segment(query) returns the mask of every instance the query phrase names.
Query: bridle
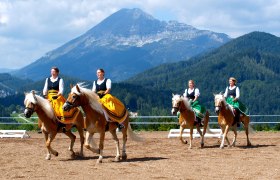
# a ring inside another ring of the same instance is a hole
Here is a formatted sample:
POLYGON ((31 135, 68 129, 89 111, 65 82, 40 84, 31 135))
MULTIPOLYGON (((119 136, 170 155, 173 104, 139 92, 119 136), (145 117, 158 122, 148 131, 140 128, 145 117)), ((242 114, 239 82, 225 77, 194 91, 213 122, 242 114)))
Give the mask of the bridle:
POLYGON ((35 105, 31 102, 29 103, 33 106, 32 107, 26 106, 26 109, 32 113, 36 112, 35 111, 35 105))
POLYGON ((65 104, 70 108, 73 108, 79 106, 74 102, 77 102, 75 101, 81 97, 77 95, 74 96, 72 96, 73 100, 73 102, 71 102, 67 100, 66 100, 65 104))
POLYGON ((182 100, 181 100, 177 103, 175 104, 178 106, 173 106, 172 108, 176 110, 177 113, 178 111, 182 112, 188 109, 185 108, 184 110, 181 104, 182 102, 182 100))

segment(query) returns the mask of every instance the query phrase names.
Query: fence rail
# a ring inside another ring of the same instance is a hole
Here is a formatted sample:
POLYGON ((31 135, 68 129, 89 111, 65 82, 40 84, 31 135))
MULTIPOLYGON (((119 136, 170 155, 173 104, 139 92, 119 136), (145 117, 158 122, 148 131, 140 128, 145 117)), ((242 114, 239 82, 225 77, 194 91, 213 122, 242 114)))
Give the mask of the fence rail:
MULTIPOLYGON (((156 122, 144 121, 130 122, 131 124, 140 125, 152 125, 150 124, 159 125, 165 125, 178 124, 177 120, 177 116, 138 116, 134 117, 129 117, 132 119, 170 119, 170 118, 175 120, 176 121, 166 122, 156 122)), ((17 117, 0 117, 0 119, 21 119, 21 120, 25 119, 26 122, 0 122, 0 124, 10 125, 14 125, 33 124, 37 124, 39 123, 29 121, 21 116, 17 117)), ((280 124, 280 115, 248 115, 251 117, 279 117, 279 120, 277 121, 251 121, 250 124, 280 124)), ((217 121, 211 121, 208 123, 211 124, 218 124, 217 121)), ((210 121, 211 120, 211 118, 217 118, 217 116, 210 116, 210 121)), ((38 119, 38 117, 32 117, 28 119, 38 119)))

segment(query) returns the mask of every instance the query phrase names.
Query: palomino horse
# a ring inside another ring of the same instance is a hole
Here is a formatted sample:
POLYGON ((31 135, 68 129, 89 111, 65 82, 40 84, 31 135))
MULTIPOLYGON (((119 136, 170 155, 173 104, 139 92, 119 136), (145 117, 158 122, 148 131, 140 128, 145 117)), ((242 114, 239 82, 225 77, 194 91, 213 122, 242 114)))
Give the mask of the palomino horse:
MULTIPOLYGON (((46 145, 48 152, 46 159, 49 160, 51 159, 51 154, 58 156, 58 152, 54 150, 51 146, 51 143, 55 137, 57 133, 58 133, 62 132, 62 128, 58 128, 58 121, 53 109, 49 101, 35 94, 35 91, 32 91, 32 92, 25 94, 25 101, 24 99, 25 108, 24 113, 25 117, 30 118, 33 113, 36 112, 39 118, 42 122, 42 128, 41 126, 42 132, 43 132, 45 137, 46 145)), ((84 121, 83 114, 79 111, 74 122, 73 126, 75 126, 79 132, 81 145, 79 155, 83 156, 84 133, 83 131, 84 121)), ((63 132, 71 139, 71 145, 70 143, 69 149, 71 152, 71 157, 74 158, 75 156, 75 152, 74 154, 73 148, 76 137, 71 131, 65 131, 67 132, 63 132)))
MULTIPOLYGON (((183 139, 182 135, 185 128, 188 127, 190 128, 190 143, 189 147, 191 150, 192 146, 193 134, 193 130, 195 122, 195 112, 193 111, 187 98, 184 97, 179 95, 173 95, 172 100, 172 108, 171 112, 174 116, 179 110, 180 114, 179 120, 180 128, 180 136, 179 136, 182 143, 187 144, 187 141, 183 140, 183 139)), ((199 125, 196 126, 199 133, 201 137, 201 147, 205 146, 204 145, 204 136, 207 130, 208 131, 209 131, 208 127, 209 117, 209 112, 207 111, 205 116, 204 119, 203 132, 201 132, 199 125)))
MULTIPOLYGON (((218 122, 222 130, 223 136, 222 142, 221 143, 220 148, 224 148, 224 144, 225 138, 227 141, 229 146, 235 146, 237 135, 237 126, 236 122, 234 125, 234 115, 232 107, 226 103, 225 98, 221 93, 219 94, 214 94, 215 98, 215 111, 218 115, 218 122), (227 135, 229 131, 230 127, 233 127, 234 137, 232 144, 230 144, 229 139, 228 141, 227 135)), ((251 143, 248 136, 250 128, 249 123, 250 123, 250 119, 249 116, 245 115, 243 115, 239 117, 244 126, 247 138, 247 146, 251 146, 251 143)))
MULTIPOLYGON (((101 163, 103 158, 103 153, 105 133, 107 130, 111 133, 114 140, 116 144, 117 153, 114 161, 120 161, 120 152, 119 141, 116 132, 117 126, 117 122, 112 122, 107 120, 107 116, 108 116, 103 108, 102 104, 99 102, 99 98, 97 94, 91 90, 82 87, 82 84, 77 84, 76 86, 72 87, 71 91, 63 107, 65 111, 72 109, 70 108, 81 106, 86 115, 86 123, 85 121, 87 131, 86 138, 85 147, 95 153, 99 153, 99 158, 97 159, 97 163, 101 163), (99 145, 99 149, 96 149, 90 146, 94 133, 100 133, 99 145)), ((140 141, 141 139, 133 133, 129 123, 129 117, 128 115, 122 124, 125 126, 121 130, 123 138, 122 161, 127 159, 126 149, 127 135, 133 140, 140 141)))

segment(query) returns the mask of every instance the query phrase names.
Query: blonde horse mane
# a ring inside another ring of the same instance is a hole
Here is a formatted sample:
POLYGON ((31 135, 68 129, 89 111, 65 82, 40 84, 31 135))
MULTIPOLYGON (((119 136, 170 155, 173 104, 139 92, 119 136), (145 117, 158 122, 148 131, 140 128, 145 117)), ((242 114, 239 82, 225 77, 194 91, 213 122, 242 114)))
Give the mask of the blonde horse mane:
POLYGON ((37 105, 41 107, 42 109, 50 119, 56 119, 56 117, 52 107, 51 106, 51 105, 48 100, 43 98, 44 97, 42 97, 38 95, 32 93, 34 92, 29 92, 31 93, 26 93, 25 96, 24 105, 26 106, 30 103, 34 103, 32 104, 37 105))
POLYGON ((177 94, 173 96, 172 101, 176 101, 177 102, 182 101, 184 104, 186 108, 186 109, 191 110, 192 110, 191 107, 190 103, 188 99, 189 98, 184 97, 180 95, 177 94))
POLYGON ((99 101, 100 99, 98 95, 93 91, 89 89, 85 88, 85 87, 84 83, 79 83, 71 89, 71 93, 74 93, 80 96, 81 95, 83 95, 87 97, 90 107, 98 112, 102 114, 103 112, 104 114, 104 111, 102 105, 99 101), (79 90, 78 90, 76 86, 78 86, 79 90))

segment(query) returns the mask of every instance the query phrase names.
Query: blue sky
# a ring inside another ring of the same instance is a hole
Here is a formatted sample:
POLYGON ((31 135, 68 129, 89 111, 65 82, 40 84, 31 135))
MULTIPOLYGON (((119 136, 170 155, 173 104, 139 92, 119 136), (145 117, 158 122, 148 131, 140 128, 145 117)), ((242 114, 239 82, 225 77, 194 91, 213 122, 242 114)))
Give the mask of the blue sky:
POLYGON ((72 39, 82 34, 94 26, 113 13, 122 8, 139 8, 160 20, 168 21, 174 20, 202 29, 225 33, 234 38, 253 31, 261 31, 270 33, 280 37, 280 1, 276 0, 209 0, 113 0, 32 0, 0 0, 0 69, 3 68, 17 69, 27 65, 36 60, 48 52, 62 45, 72 39))

